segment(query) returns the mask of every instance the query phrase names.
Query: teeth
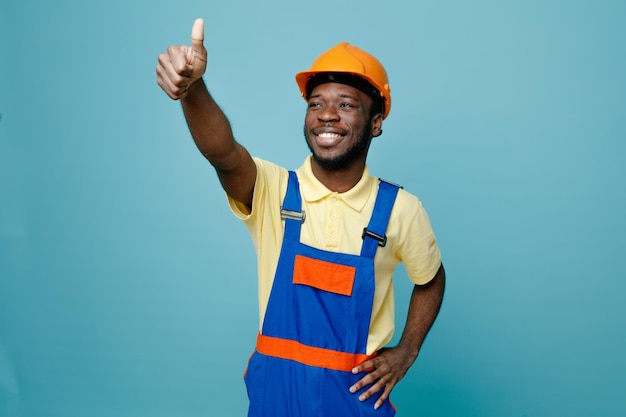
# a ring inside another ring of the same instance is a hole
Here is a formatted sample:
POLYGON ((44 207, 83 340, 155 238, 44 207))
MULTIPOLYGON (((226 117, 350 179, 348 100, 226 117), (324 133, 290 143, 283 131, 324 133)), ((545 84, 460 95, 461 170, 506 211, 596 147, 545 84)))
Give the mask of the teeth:
POLYGON ((335 133, 320 133, 318 136, 322 138, 328 139, 332 139, 341 136, 335 133))

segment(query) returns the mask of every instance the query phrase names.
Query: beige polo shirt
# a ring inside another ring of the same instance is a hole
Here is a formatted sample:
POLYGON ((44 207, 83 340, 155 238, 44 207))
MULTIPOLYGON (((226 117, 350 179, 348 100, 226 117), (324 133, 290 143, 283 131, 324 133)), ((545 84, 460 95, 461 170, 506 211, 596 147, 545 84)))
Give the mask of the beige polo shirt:
MULTIPOLYGON (((394 333, 394 299, 392 281, 392 274, 398 263, 402 261, 411 281, 416 284, 425 284, 433 278, 441 263, 441 256, 427 214, 420 201, 416 197, 401 189, 398 194, 391 215, 387 231, 387 246, 378 248, 374 261, 376 286, 367 347, 367 355, 377 351, 388 343, 394 333)), ((301 231, 301 243, 323 250, 359 255, 361 249, 363 228, 368 225, 373 209, 378 187, 378 179, 371 176, 367 167, 360 181, 349 191, 343 193, 331 192, 312 173, 310 155, 296 172, 300 183, 303 210, 307 213, 301 231)), ((281 248, 284 226, 279 212, 286 192, 288 180, 288 170, 269 162, 254 157, 257 168, 257 176, 251 210, 228 197, 230 207, 234 214, 244 222, 250 234, 257 253, 258 272, 260 328, 262 324, 281 248)))

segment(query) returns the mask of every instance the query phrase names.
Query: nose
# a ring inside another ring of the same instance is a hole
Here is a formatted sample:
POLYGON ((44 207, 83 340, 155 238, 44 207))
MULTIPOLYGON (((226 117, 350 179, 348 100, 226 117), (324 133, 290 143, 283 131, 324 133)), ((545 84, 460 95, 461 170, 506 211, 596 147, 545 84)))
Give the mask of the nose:
POLYGON ((326 106, 323 110, 318 113, 318 119, 323 122, 327 123, 329 122, 338 121, 340 118, 338 113, 334 107, 330 106, 326 106))

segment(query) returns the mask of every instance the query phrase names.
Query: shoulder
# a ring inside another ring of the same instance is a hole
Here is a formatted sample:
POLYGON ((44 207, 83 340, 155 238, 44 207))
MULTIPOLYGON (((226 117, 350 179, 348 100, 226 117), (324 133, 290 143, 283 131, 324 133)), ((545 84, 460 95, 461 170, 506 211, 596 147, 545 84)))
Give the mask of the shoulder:
POLYGON ((257 167, 257 176, 255 186, 254 195, 261 193, 271 192, 276 189, 281 190, 286 187, 286 183, 289 175, 287 169, 274 163, 265 160, 257 157, 252 157, 257 167))
POLYGON ((228 197, 229 205, 236 216, 243 220, 249 221, 255 218, 273 204, 272 202, 281 198, 285 191, 288 178, 288 170, 276 164, 257 157, 253 157, 257 172, 254 188, 252 207, 248 207, 228 197))
POLYGON ((257 174, 263 177, 271 179, 277 177, 288 175, 286 169, 274 163, 257 157, 253 157, 253 161, 254 161, 257 168, 257 174))
POLYGON ((389 226, 394 234, 397 234, 400 245, 412 245, 416 240, 423 241, 434 241, 434 234, 429 217, 420 199, 415 195, 401 188, 398 192, 392 211, 389 226))
POLYGON ((275 205, 280 206, 286 193, 287 187, 289 180, 289 173, 288 169, 274 163, 255 157, 254 160, 257 167, 257 177, 253 197, 253 212, 258 212, 268 209, 272 210, 275 205))
POLYGON ((419 198, 414 194, 405 190, 404 188, 400 188, 398 192, 394 206, 394 210, 395 214, 404 217, 411 214, 415 215, 419 212, 424 210, 423 204, 419 198))
POLYGON ((423 284, 429 281, 435 274, 441 263, 441 256, 436 237, 431 225, 429 217, 422 203, 418 197, 406 191, 400 189, 392 213, 392 218, 390 222, 390 234, 397 238, 396 254, 403 263, 411 281, 416 284, 423 284))

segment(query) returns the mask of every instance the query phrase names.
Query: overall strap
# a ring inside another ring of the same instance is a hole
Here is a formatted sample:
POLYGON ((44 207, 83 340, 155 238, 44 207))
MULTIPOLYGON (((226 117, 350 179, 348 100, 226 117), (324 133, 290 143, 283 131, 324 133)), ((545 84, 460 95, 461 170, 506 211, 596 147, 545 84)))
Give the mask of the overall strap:
POLYGON ((285 239, 299 241, 301 225, 305 219, 305 213, 301 208, 301 196, 299 188, 299 182, 296 173, 293 171, 289 171, 289 176, 287 190, 281 209, 281 217, 285 222, 285 239))
POLYGON ((374 258, 378 246, 384 247, 387 241, 386 232, 391 212, 400 186, 390 183, 380 179, 379 188, 376 199, 372 216, 367 227, 363 229, 362 237, 363 241, 361 252, 361 256, 369 258, 374 258))

